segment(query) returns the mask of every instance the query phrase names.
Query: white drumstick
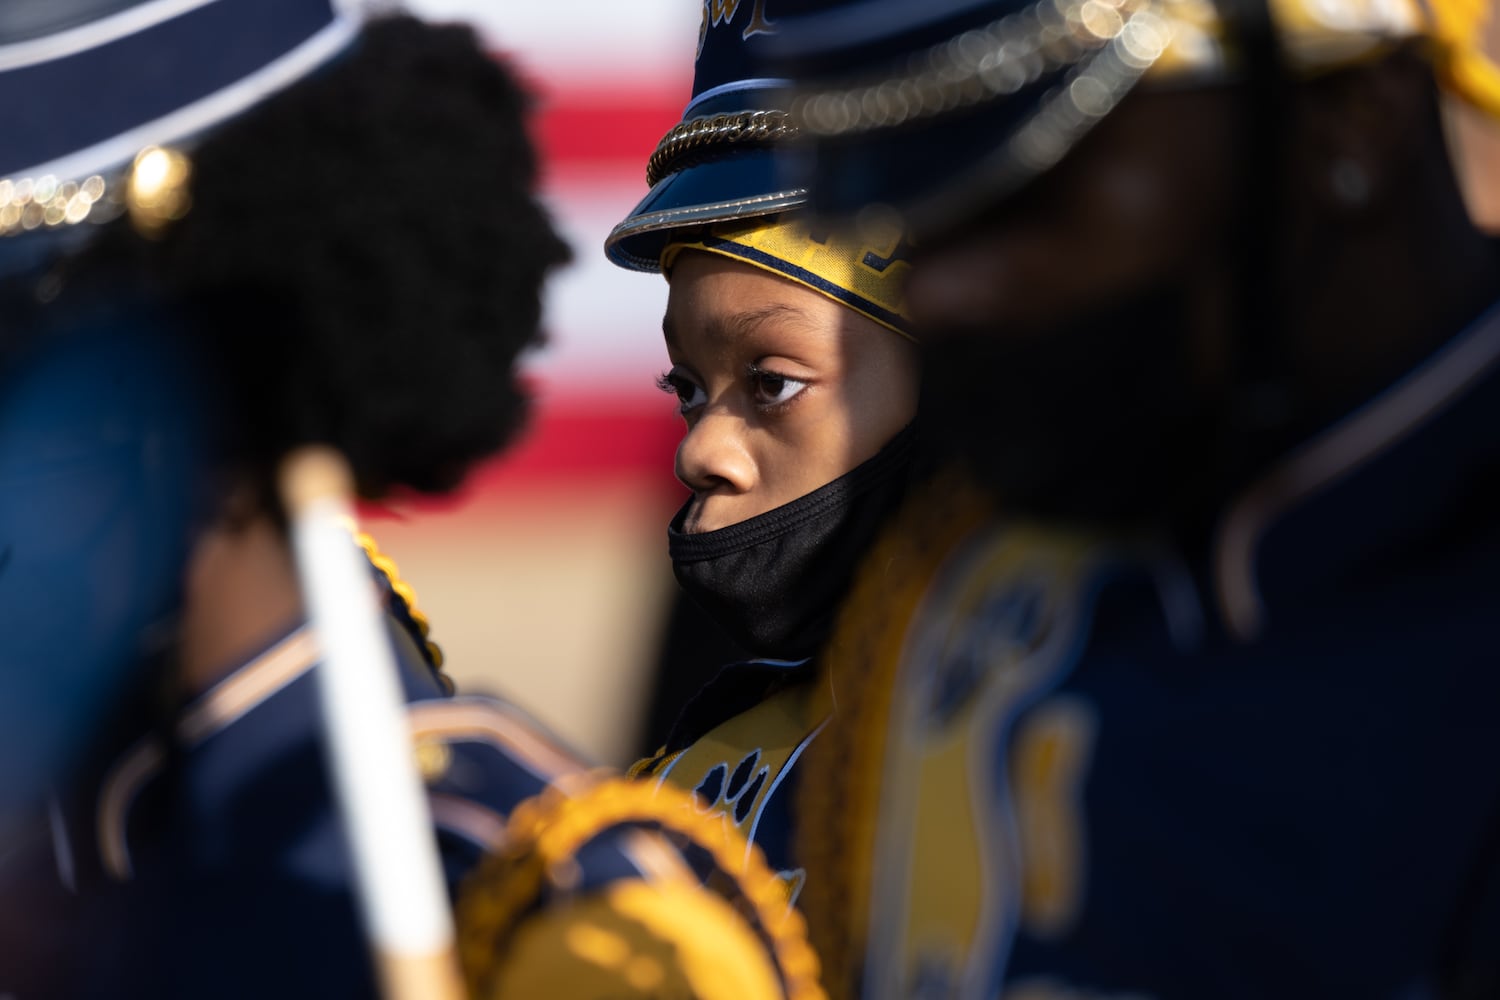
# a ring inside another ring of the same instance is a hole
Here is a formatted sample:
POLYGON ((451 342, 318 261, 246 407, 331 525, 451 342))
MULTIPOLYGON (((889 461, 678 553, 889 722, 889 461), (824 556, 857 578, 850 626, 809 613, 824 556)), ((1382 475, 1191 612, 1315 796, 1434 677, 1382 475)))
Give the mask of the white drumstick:
POLYGON ((322 649, 322 661, 317 670, 333 780, 351 850, 363 918, 387 1000, 459 1000, 463 995, 455 956, 453 922, 422 783, 417 770, 394 658, 368 566, 353 539, 352 475, 344 456, 327 447, 306 447, 295 452, 283 462, 280 484, 307 612, 322 649))

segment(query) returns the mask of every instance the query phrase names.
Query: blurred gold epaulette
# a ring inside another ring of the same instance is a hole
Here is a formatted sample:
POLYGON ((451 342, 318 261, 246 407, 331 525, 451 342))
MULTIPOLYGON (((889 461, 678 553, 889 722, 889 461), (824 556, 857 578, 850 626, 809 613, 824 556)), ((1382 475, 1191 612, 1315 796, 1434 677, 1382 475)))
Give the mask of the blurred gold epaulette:
POLYGON ((457 908, 459 948, 470 997, 486 1000, 531 996, 677 998, 711 1000, 823 1000, 818 961, 807 940, 805 924, 760 854, 715 816, 700 814, 688 792, 625 778, 584 775, 529 800, 513 810, 502 843, 464 880, 457 908), (604 837, 641 874, 584 886, 579 852, 604 837), (678 849, 685 843, 704 851, 717 871, 711 889, 689 868, 678 849))
POLYGON ((455 694, 454 681, 442 670, 446 658, 441 649, 431 637, 431 626, 427 615, 418 608, 416 595, 409 583, 402 579, 395 561, 380 550, 376 541, 369 533, 355 530, 354 537, 356 544, 360 547, 375 570, 382 574, 396 599, 402 606, 414 630, 413 638, 432 669, 436 678, 448 694, 455 694))

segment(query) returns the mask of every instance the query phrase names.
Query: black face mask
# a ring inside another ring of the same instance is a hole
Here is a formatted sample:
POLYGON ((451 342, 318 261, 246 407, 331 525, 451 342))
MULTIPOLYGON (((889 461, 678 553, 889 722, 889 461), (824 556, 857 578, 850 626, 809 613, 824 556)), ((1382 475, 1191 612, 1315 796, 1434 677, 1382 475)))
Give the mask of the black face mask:
POLYGON ((888 515, 894 511, 907 487, 916 431, 910 424, 874 456, 835 481, 771 511, 715 531, 692 534, 681 531, 690 503, 680 510, 669 525, 669 549, 676 578, 686 593, 740 644, 759 655, 796 660, 815 654, 831 632, 834 617, 859 563, 888 515))

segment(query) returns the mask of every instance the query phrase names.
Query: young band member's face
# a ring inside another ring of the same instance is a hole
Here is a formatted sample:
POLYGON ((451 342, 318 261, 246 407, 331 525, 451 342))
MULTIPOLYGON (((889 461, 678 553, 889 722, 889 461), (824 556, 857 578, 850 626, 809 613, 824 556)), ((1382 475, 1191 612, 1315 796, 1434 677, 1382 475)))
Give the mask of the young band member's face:
POLYGON ((663 390, 675 394, 688 429, 677 451, 676 475, 695 495, 684 526, 689 533, 716 530, 774 509, 837 479, 874 455, 910 421, 916 412, 919 373, 916 345, 883 326, 806 287, 751 266, 711 254, 687 251, 675 263, 663 329, 672 368, 660 379, 663 390))

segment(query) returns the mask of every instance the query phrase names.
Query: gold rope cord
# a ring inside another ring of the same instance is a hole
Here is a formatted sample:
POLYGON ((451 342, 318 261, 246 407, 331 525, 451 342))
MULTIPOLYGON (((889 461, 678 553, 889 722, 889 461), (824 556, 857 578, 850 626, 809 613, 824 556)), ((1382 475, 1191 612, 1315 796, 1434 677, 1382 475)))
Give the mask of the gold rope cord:
POLYGON ((769 868, 762 853, 730 830, 717 815, 701 813, 690 793, 668 786, 658 787, 635 779, 594 776, 586 787, 551 788, 519 805, 509 819, 505 837, 465 880, 457 905, 459 954, 471 996, 487 997, 507 956, 507 946, 530 906, 541 896, 548 882, 564 885, 576 872, 574 858, 581 847, 608 830, 623 824, 647 824, 684 837, 711 856, 717 869, 731 881, 750 911, 749 919, 765 933, 785 984, 787 1000, 826 1000, 819 983, 819 960, 808 942, 803 915, 787 904, 784 887, 769 868))
POLYGON ((832 723, 804 756, 793 810, 795 855, 810 874, 800 902, 806 914, 810 937, 824 967, 824 985, 832 998, 857 996, 863 957, 885 739, 893 691, 905 641, 918 606, 941 565, 965 537, 984 524, 991 510, 985 497, 962 477, 948 472, 913 494, 870 552, 838 617, 833 638, 822 657, 823 678, 836 706, 832 723))
POLYGON ((689 154, 697 155, 721 151, 721 147, 749 143, 767 143, 796 137, 797 128, 790 122, 788 112, 772 109, 702 117, 683 122, 675 126, 660 140, 647 165, 647 185, 652 188, 662 179, 680 169, 680 162, 689 154))
POLYGON ((356 531, 354 535, 355 540, 375 569, 385 577, 397 599, 403 602, 408 615, 416 627, 431 663, 449 692, 453 691, 452 681, 442 670, 444 658, 441 648, 430 637, 430 622, 427 615, 417 607, 417 598, 413 588, 400 577, 398 567, 393 559, 381 552, 374 538, 368 533, 356 531))

